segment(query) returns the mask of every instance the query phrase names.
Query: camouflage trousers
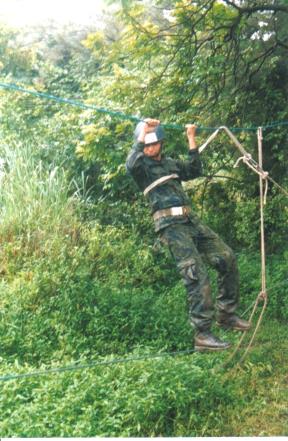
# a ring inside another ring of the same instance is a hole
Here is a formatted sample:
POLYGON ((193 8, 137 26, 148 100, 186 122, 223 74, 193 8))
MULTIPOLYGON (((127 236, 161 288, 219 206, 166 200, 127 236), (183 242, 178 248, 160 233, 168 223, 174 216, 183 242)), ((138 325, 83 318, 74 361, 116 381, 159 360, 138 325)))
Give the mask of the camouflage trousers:
POLYGON ((190 221, 182 224, 173 224, 168 226, 159 232, 161 241, 168 245, 171 253, 175 260, 188 294, 188 299, 189 317, 193 326, 199 331, 205 331, 210 329, 214 314, 214 308, 211 293, 211 288, 207 271, 205 264, 209 265, 218 272, 218 293, 216 299, 216 306, 217 314, 222 315, 233 313, 237 307, 239 295, 239 274, 236 259, 231 249, 223 242, 221 238, 200 220, 199 217, 194 214, 190 216, 190 221))

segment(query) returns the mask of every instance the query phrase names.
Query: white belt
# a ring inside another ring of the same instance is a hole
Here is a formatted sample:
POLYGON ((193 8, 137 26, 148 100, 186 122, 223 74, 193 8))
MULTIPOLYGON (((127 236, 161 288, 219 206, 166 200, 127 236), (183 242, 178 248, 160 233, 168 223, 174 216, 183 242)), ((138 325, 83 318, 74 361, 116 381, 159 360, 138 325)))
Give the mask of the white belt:
POLYGON ((144 196, 145 196, 153 189, 158 186, 167 182, 168 180, 173 179, 177 179, 179 178, 178 174, 172 174, 170 175, 164 176, 158 179, 153 182, 147 187, 146 188, 143 192, 144 196))
POLYGON ((153 217, 154 221, 155 221, 161 218, 171 216, 188 216, 191 211, 190 207, 188 206, 179 206, 177 207, 173 207, 156 211, 153 215, 153 217))

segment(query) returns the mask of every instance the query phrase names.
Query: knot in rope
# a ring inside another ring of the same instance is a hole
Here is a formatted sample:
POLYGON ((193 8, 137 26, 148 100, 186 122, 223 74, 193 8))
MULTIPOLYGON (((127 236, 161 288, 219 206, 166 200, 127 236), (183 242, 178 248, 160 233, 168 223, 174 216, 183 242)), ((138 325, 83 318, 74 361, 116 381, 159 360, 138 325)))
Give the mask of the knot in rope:
POLYGON ((257 301, 261 301, 259 300, 263 301, 267 300, 267 295, 266 291, 260 291, 259 295, 258 296, 257 301))

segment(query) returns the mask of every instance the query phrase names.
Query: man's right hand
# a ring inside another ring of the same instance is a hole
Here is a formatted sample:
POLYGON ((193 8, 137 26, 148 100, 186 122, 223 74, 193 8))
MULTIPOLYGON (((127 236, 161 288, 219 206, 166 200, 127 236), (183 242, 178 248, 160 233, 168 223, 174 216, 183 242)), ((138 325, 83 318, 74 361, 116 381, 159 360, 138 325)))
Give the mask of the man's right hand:
POLYGON ((154 131, 155 127, 159 125, 160 124, 160 120, 157 119, 147 118, 143 120, 146 124, 144 126, 147 134, 148 132, 154 131))
POLYGON ((157 119, 147 118, 145 120, 144 118, 144 123, 138 138, 138 142, 144 142, 145 136, 146 134, 154 131, 156 126, 157 126, 160 124, 160 120, 157 119))

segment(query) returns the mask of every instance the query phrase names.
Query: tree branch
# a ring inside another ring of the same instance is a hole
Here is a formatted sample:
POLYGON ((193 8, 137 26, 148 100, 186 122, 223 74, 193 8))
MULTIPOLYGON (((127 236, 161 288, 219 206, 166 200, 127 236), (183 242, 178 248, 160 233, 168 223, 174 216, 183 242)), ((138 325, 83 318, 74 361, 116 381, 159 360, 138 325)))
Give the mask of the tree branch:
POLYGON ((288 6, 284 5, 275 5, 271 4, 261 5, 256 5, 252 7, 242 7, 238 5, 236 5, 233 1, 227 0, 223 0, 226 4, 235 8, 241 15, 245 14, 246 15, 250 15, 256 12, 262 12, 266 11, 277 12, 283 12, 288 13, 288 6))

